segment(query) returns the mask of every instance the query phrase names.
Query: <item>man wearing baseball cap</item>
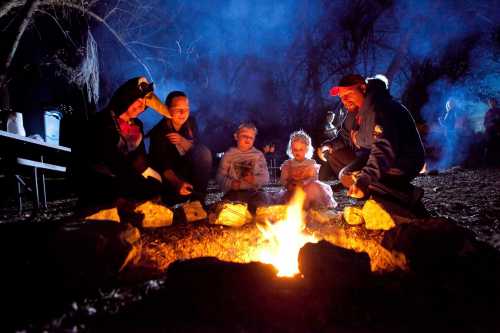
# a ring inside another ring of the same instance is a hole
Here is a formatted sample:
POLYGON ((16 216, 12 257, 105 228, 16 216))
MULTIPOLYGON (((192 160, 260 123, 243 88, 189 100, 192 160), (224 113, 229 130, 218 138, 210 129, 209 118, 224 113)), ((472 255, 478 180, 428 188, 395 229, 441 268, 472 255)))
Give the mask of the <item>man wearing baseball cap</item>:
POLYGON ((338 135, 331 140, 324 142, 322 147, 318 148, 318 157, 328 164, 321 167, 330 168, 333 173, 339 178, 341 170, 345 169, 344 172, 348 170, 355 171, 361 169, 365 164, 369 155, 372 142, 372 138, 371 131, 366 131, 360 132, 361 118, 359 114, 360 108, 363 102, 367 86, 364 78, 359 75, 347 75, 341 79, 338 86, 333 87, 330 91, 331 96, 337 96, 342 93, 344 97, 343 104, 343 108, 347 111, 338 131, 338 135))
POLYGON ((351 144, 358 150, 362 149, 366 154, 363 158, 354 159, 339 172, 339 177, 343 185, 348 188, 348 195, 355 198, 364 198, 371 192, 383 193, 412 205, 419 201, 422 194, 420 190, 409 183, 420 171, 424 164, 424 148, 413 118, 408 110, 400 103, 393 99, 388 90, 387 79, 381 75, 365 80, 360 75, 347 75, 341 79, 338 86, 333 87, 330 91, 331 96, 338 96, 349 113, 356 113, 355 124, 350 134, 351 144))

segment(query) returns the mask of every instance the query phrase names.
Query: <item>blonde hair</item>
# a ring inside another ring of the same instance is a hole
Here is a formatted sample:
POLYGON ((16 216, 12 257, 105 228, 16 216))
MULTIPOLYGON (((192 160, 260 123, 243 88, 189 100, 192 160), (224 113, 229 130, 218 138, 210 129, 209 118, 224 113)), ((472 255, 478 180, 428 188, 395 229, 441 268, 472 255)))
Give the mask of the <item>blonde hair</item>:
POLYGON ((290 136, 289 142, 288 144, 286 153, 290 158, 294 158, 291 147, 294 141, 299 141, 303 143, 307 146, 307 151, 305 155, 305 157, 309 159, 312 158, 314 150, 312 146, 312 142, 311 138, 305 131, 301 130, 293 132, 290 136))
POLYGON ((235 133, 234 133, 235 135, 239 134, 240 130, 245 128, 246 129, 250 129, 254 131, 256 136, 258 133, 258 131, 254 123, 250 122, 242 122, 238 127, 235 133))

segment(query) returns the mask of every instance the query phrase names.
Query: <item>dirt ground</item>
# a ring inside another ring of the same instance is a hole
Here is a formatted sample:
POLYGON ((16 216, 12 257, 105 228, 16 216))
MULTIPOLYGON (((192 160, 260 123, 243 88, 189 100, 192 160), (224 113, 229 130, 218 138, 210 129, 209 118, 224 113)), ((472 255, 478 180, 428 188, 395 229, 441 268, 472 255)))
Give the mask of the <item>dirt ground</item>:
MULTIPOLYGON (((424 188, 423 203, 432 216, 445 218, 453 220, 459 225, 472 231, 476 234, 477 238, 486 242, 500 250, 500 169, 465 169, 456 167, 442 172, 432 171, 415 179, 414 184, 424 188)), ((72 218, 74 208, 76 204, 76 199, 73 194, 62 191, 56 198, 48 203, 48 209, 34 214, 30 203, 26 201, 23 213, 19 214, 17 209, 16 202, 13 196, 7 196, 6 200, 0 203, 0 223, 14 222, 27 223, 42 223, 48 221, 67 220, 72 218)), ((356 201, 345 196, 345 189, 334 193, 335 198, 339 205, 337 209, 342 209, 348 205, 355 205, 356 201)), ((211 204, 220 199, 221 194, 213 183, 206 203, 211 204)), ((277 191, 278 187, 269 187, 269 191, 277 191)))

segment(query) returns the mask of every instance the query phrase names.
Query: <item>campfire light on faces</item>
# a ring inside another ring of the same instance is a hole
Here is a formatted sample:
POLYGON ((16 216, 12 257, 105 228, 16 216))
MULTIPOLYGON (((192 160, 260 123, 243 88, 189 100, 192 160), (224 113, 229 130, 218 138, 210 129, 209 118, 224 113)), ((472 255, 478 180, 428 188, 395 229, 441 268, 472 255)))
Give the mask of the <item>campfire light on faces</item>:
POLYGON ((300 273, 298 266, 298 255, 301 248, 308 242, 316 243, 318 240, 313 236, 304 233, 305 224, 302 209, 305 197, 305 193, 301 188, 297 188, 290 203, 287 208, 286 219, 272 224, 268 222, 263 226, 258 224, 259 229, 268 242, 268 246, 261 250, 258 256, 260 262, 271 264, 277 268, 279 277, 292 277, 300 273))

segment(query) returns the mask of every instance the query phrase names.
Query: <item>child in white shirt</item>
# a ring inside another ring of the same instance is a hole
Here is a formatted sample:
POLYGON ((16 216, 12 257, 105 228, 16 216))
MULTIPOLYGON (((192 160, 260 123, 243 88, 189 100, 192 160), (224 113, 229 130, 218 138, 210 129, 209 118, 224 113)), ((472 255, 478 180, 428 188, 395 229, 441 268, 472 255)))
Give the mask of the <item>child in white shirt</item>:
POLYGON ((216 179, 221 189, 225 194, 222 199, 232 201, 242 201, 248 203, 250 211, 254 211, 258 207, 267 204, 267 195, 261 189, 269 180, 269 175, 265 158, 263 153, 254 147, 255 136, 257 135, 257 129, 253 123, 242 123, 234 134, 236 146, 229 149, 224 155, 219 165, 216 179))

